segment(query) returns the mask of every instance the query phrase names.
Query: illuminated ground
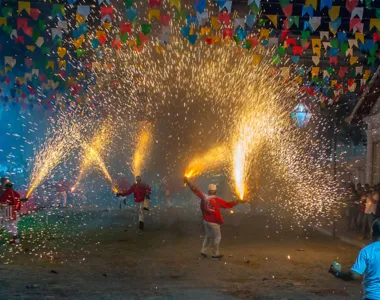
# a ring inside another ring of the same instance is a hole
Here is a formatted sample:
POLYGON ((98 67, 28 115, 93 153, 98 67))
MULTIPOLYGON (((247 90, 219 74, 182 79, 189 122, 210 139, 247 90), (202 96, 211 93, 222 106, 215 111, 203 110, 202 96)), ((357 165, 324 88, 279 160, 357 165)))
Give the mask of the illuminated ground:
MULTIPOLYGON (((64 212, 61 218, 60 225, 49 231, 42 238, 39 234, 40 244, 24 242, 22 252, 26 247, 30 251, 16 254, 10 263, 0 265, 0 299, 360 299, 360 283, 345 283, 335 279, 327 273, 328 266, 338 255, 340 263, 351 265, 359 249, 332 240, 315 232, 291 231, 289 225, 284 223, 282 230, 263 215, 234 214, 226 217, 226 223, 223 228, 222 250, 226 257, 222 262, 198 258, 202 238, 200 217, 194 209, 175 209, 170 212, 163 210, 157 211, 147 221, 147 230, 143 236, 138 236, 133 226, 129 227, 134 216, 129 208, 121 212, 116 209, 110 211, 64 212), (58 253, 51 262, 48 258, 38 259, 40 253, 48 252, 52 247, 57 247, 58 253)), ((7 262, 13 256, 8 251, 16 249, 4 244, 1 249, 8 252, 2 262, 7 262)), ((55 223, 58 217, 50 216, 48 222, 55 223)), ((42 219, 46 220, 46 213, 40 213, 42 219)))

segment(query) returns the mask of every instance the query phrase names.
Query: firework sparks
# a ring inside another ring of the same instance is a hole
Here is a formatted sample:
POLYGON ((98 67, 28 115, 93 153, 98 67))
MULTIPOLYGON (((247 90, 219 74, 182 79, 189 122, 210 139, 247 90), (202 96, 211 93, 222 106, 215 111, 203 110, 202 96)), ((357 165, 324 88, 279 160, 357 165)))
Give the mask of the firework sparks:
POLYGON ((82 162, 81 164, 78 178, 71 190, 74 191, 77 186, 83 178, 86 173, 91 166, 95 166, 99 168, 106 178, 111 184, 112 188, 116 194, 117 190, 110 175, 100 154, 105 151, 111 140, 112 131, 110 126, 108 122, 105 122, 99 131, 92 139, 90 143, 82 142, 82 147, 84 151, 82 162))
POLYGON ((30 187, 25 197, 29 197, 33 192, 51 173, 59 164, 66 160, 73 149, 77 147, 76 141, 80 140, 81 138, 83 128, 77 123, 70 121, 66 118, 61 118, 52 131, 51 136, 47 138, 35 156, 33 168, 31 174, 30 187))
POLYGON ((135 176, 139 176, 143 170, 146 166, 147 159, 149 158, 152 148, 152 124, 144 122, 137 138, 137 143, 133 157, 132 167, 132 171, 135 176))
POLYGON ((191 161, 188 166, 185 173, 185 177, 189 178, 197 176, 201 174, 201 173, 213 171, 222 167, 228 162, 229 156, 228 148, 223 145, 222 146, 218 146, 211 149, 202 155, 198 156, 191 161))

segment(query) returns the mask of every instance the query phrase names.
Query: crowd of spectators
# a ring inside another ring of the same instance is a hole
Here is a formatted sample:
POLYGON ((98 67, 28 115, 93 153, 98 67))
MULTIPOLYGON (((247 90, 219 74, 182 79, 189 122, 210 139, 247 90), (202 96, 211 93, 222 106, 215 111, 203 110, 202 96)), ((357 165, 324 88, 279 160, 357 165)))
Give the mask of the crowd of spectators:
POLYGON ((349 230, 355 230, 360 232, 360 239, 369 239, 371 234, 370 232, 372 224, 376 219, 380 217, 380 205, 378 205, 380 188, 380 184, 369 186, 371 185, 365 184, 363 187, 359 182, 355 187, 354 183, 350 182, 347 186, 345 192, 345 196, 347 207, 347 225, 349 230))

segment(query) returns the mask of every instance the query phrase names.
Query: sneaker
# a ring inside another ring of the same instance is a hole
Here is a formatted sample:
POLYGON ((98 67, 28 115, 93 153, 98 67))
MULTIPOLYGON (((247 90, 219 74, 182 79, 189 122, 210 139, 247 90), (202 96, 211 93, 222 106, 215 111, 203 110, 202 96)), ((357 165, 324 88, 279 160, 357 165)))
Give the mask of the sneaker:
POLYGON ((205 253, 201 252, 201 256, 205 258, 207 258, 209 256, 205 253))
POLYGON ((218 260, 219 260, 225 256, 223 255, 212 255, 212 258, 218 260))

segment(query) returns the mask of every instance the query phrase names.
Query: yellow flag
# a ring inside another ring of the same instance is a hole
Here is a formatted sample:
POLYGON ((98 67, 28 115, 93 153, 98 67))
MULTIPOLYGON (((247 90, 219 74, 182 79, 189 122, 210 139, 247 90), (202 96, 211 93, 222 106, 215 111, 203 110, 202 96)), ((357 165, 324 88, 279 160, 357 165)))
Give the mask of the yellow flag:
POLYGON ((212 42, 213 44, 218 43, 222 40, 221 39, 219 36, 212 36, 212 42))
POLYGON ((54 61, 48 61, 48 63, 46 67, 46 69, 52 68, 50 69, 54 70, 54 61))
POLYGON ((158 44, 155 48, 156 52, 159 54, 164 54, 164 49, 159 45, 158 44))
POLYGON ((337 84, 337 80, 331 80, 331 87, 333 87, 337 84))
POLYGON ((30 2, 19 1, 18 4, 18 14, 20 14, 24 9, 30 16, 30 2))
POLYGON ((0 27, 4 25, 5 26, 7 26, 7 18, 3 17, 0 17, 0 27))
POLYGON ((8 65, 4 67, 5 71, 5 74, 12 70, 12 67, 8 65))
POLYGON ((57 50, 58 55, 61 59, 62 58, 66 55, 67 50, 66 49, 62 47, 58 47, 57 50))
POLYGON ((268 19, 272 22, 275 27, 277 28, 278 24, 278 20, 277 15, 266 15, 268 19))
POLYGON ((84 41, 84 35, 81 35, 78 39, 73 41, 74 46, 77 48, 81 47, 84 41))
POLYGON ((210 27, 202 27, 200 33, 200 35, 208 35, 212 32, 211 31, 210 27))
POLYGON ((132 47, 136 45, 136 41, 134 40, 127 40, 128 45, 132 48, 132 47))
POLYGON ((371 18, 370 21, 369 29, 371 30, 373 27, 377 27, 375 28, 380 31, 380 19, 375 19, 371 18))
POLYGON ((312 48, 316 47, 321 48, 321 40, 318 38, 313 38, 312 41, 312 48))
POLYGON ((317 11, 317 0, 306 0, 305 3, 305 7, 312 5, 315 11, 316 9, 317 11))
POLYGON ((350 66, 351 65, 355 64, 358 60, 358 57, 354 56, 351 56, 349 62, 350 62, 350 66))
POLYGON ((29 45, 26 46, 26 47, 29 51, 34 52, 35 48, 35 46, 29 45))
POLYGON ((64 69, 66 69, 66 60, 59 60, 59 68, 64 69))
POLYGON ((77 12, 76 17, 76 21, 79 23, 84 23, 85 22, 85 18, 79 14, 77 12))
POLYGON ((212 16, 211 19, 211 24, 213 28, 213 29, 218 30, 220 29, 221 25, 218 20, 218 17, 216 16, 212 16))
POLYGON ((336 20, 339 16, 340 12, 340 6, 332 6, 331 11, 330 9, 328 13, 331 20, 332 21, 336 20))
POLYGON ((356 32, 355 35, 355 39, 361 41, 363 44, 364 42, 364 34, 362 33, 356 32))
POLYGON ((314 77, 318 77, 319 75, 319 69, 321 68, 317 67, 312 67, 312 79, 314 77))
POLYGON ((313 54, 314 54, 319 57, 320 57, 321 53, 321 49, 317 47, 313 47, 313 54))
POLYGON ((160 10, 156 9, 150 9, 148 12, 148 19, 150 22, 152 18, 156 18, 157 21, 161 20, 160 19, 160 10))
POLYGON ((257 66, 257 64, 258 66, 261 60, 261 55, 256 54, 254 55, 253 56, 253 64, 257 66))
POLYGON ((181 0, 169 0, 171 8, 173 6, 175 6, 179 12, 181 8, 181 0))
POLYGON ((371 74, 371 70, 367 69, 366 71, 365 69, 365 72, 363 76, 363 79, 368 79, 371 74))
POLYGON ((260 31, 260 38, 263 38, 267 40, 269 39, 269 35, 270 33, 269 29, 264 29, 263 27, 260 31))
POLYGON ((295 79, 296 82, 301 85, 303 80, 302 77, 303 76, 297 76, 295 79))
POLYGON ((107 30, 110 31, 112 24, 109 22, 105 22, 101 25, 107 30))

